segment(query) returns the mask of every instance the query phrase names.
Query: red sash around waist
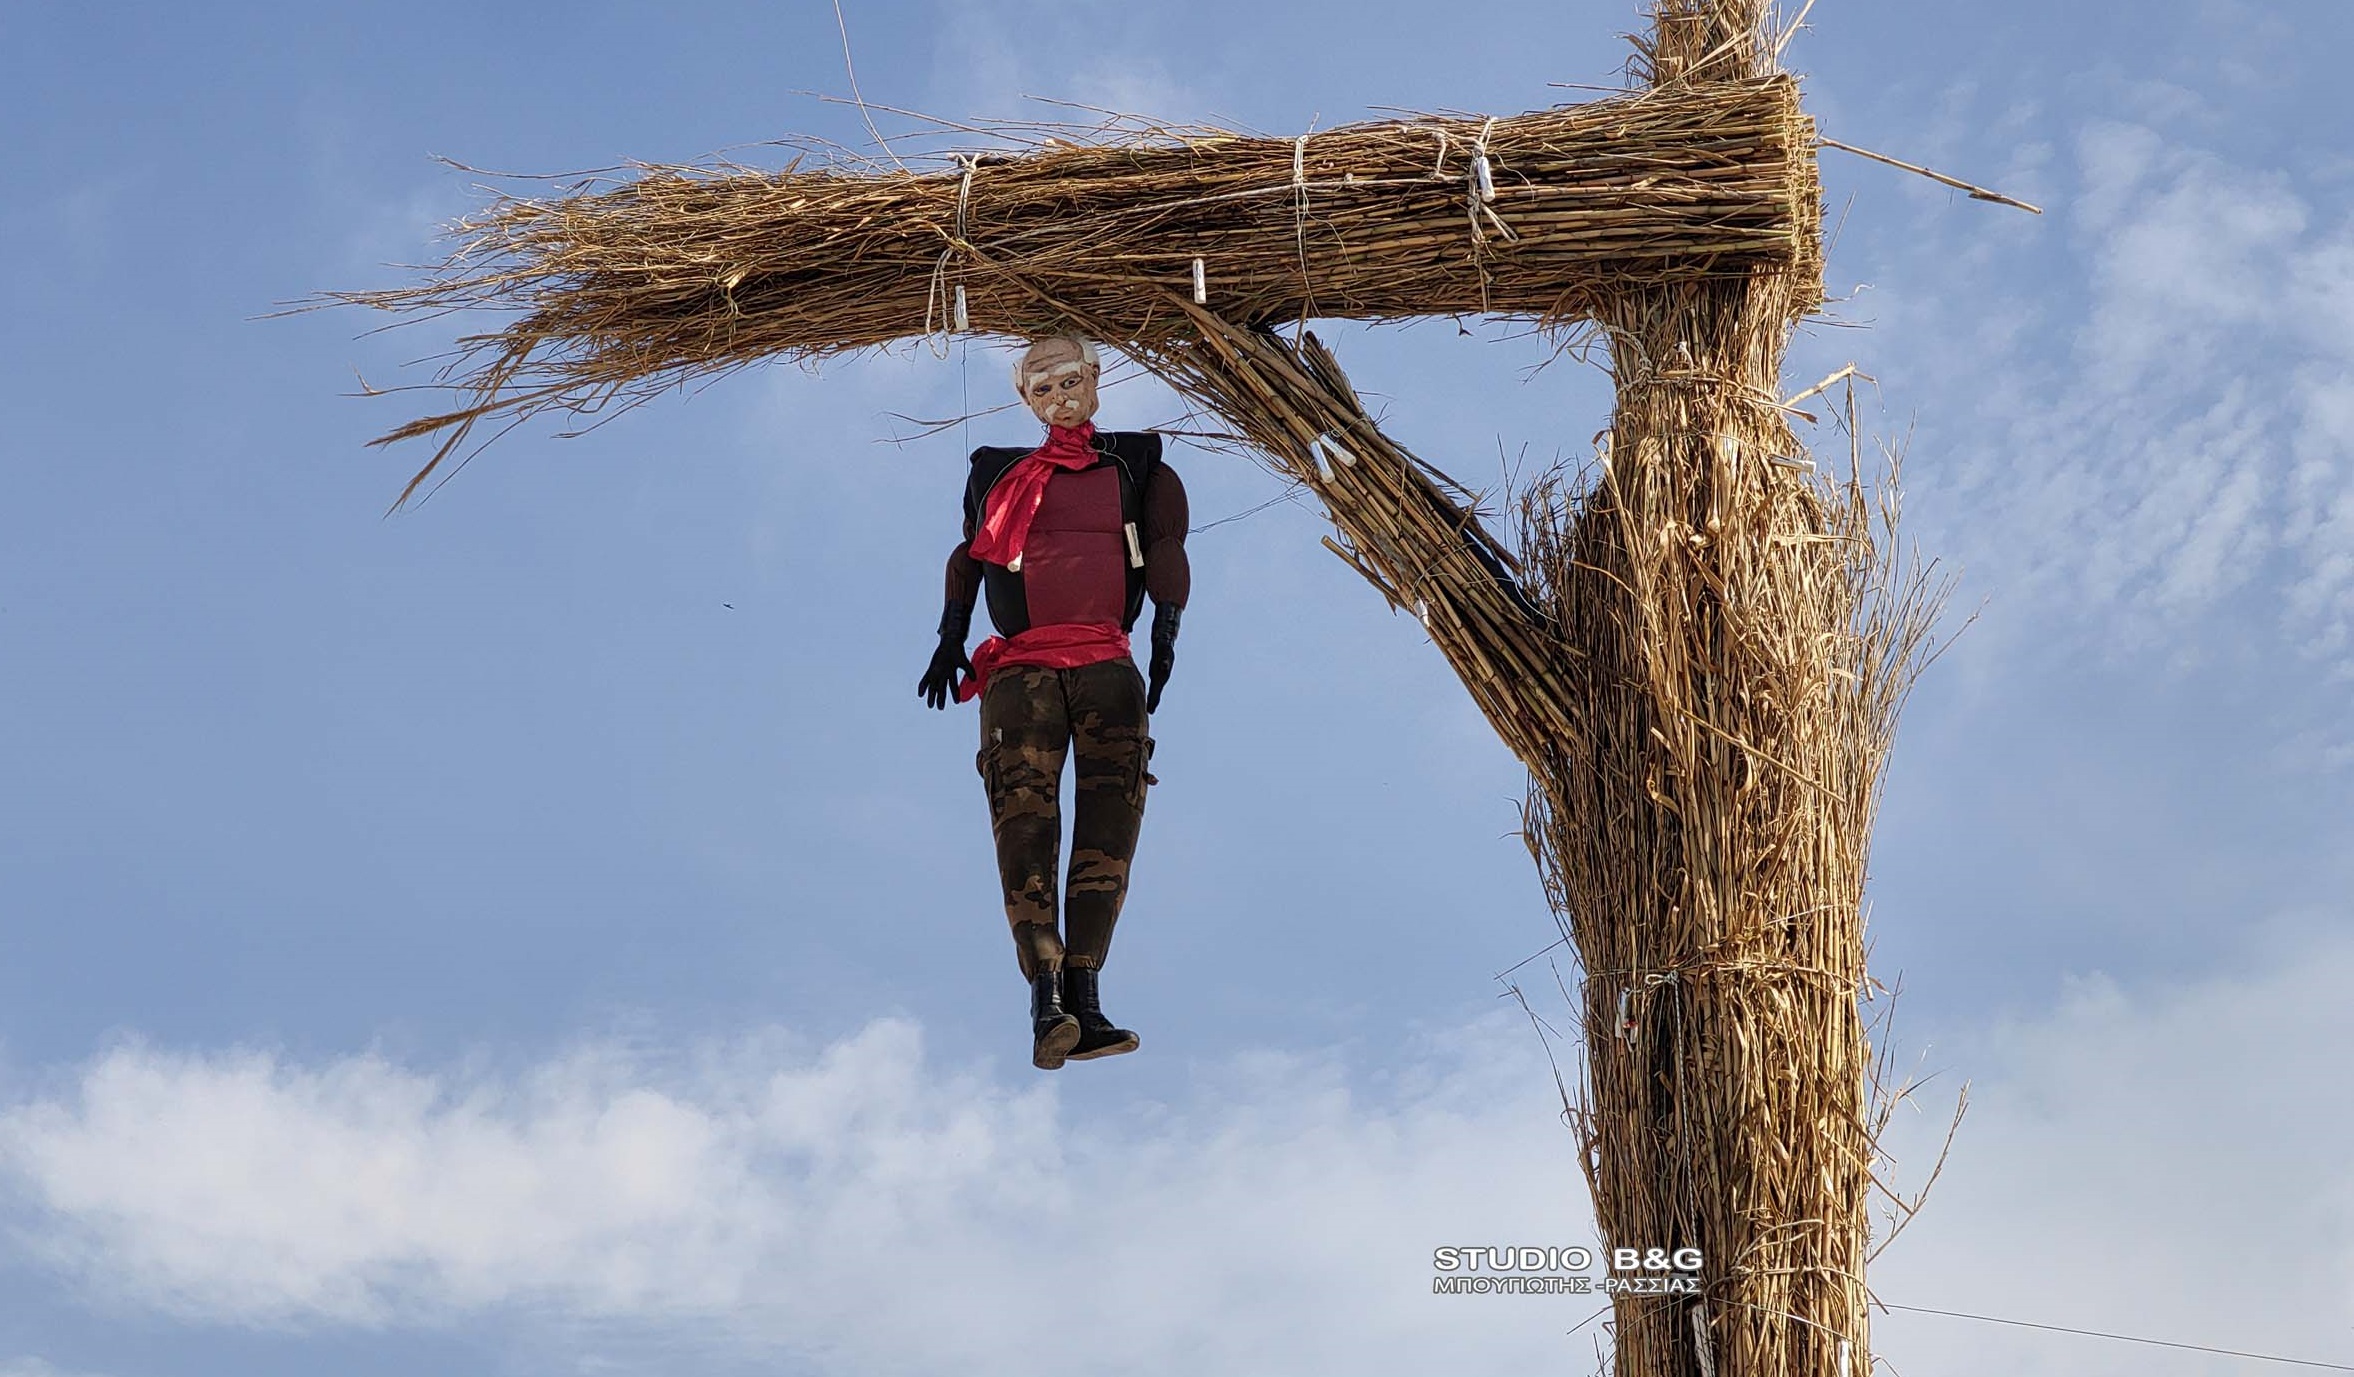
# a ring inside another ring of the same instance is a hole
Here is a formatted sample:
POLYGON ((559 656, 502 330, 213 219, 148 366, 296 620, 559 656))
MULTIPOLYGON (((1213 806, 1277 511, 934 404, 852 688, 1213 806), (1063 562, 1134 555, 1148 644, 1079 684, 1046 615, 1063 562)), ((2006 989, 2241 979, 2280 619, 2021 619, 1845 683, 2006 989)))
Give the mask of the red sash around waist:
POLYGON ((975 672, 956 688, 957 701, 968 701, 982 694, 990 675, 999 668, 1017 665, 1068 670, 1130 656, 1131 650, 1128 634, 1117 625, 1097 623, 1060 623, 1030 628, 1011 638, 988 637, 970 654, 975 672))

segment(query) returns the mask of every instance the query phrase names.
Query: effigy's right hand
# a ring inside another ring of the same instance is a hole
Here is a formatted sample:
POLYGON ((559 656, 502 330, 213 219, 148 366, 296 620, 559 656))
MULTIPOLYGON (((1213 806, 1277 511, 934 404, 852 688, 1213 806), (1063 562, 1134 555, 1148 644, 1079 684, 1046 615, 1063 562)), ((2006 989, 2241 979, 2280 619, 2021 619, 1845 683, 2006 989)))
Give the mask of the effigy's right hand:
POLYGON ((1149 660, 1148 693, 1146 708, 1148 714, 1157 712, 1164 689, 1173 671, 1174 661, 1174 640, 1165 641, 1156 639, 1149 660))
POLYGON ((973 668, 959 639, 943 638, 918 684, 918 694, 934 709, 945 710, 954 695, 959 672, 970 675, 973 668))

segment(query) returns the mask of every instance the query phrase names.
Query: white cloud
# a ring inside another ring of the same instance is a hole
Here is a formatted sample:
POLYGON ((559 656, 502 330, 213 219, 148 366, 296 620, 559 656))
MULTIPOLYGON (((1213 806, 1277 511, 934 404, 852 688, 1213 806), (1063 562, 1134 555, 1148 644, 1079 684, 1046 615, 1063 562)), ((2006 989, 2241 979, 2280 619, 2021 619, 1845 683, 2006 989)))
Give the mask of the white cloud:
POLYGON ((97 1377, 97 1374, 71 1372, 61 1369, 38 1357, 26 1356, 0 1360, 0 1377, 97 1377))
POLYGON ((0 1169, 28 1200, 25 1229, 50 1259, 113 1298, 201 1321, 267 1325, 431 1323, 492 1310, 622 1322, 800 1356, 823 1371, 1028 1370, 1037 1358, 1023 1343, 1051 1315, 1063 1363, 1135 1370, 1416 1370, 1472 1358, 1488 1365, 1557 1359, 1561 1332, 1592 1308, 1571 1297, 1536 1305, 1429 1294, 1430 1249, 1452 1241, 1580 1243, 1590 1237, 1570 1141, 1527 1026, 1500 1019, 1434 1044, 1427 1062, 1372 1095, 1352 1090, 1338 1061, 1266 1054, 1206 1075, 1198 1103, 1124 1107, 1108 1118, 1073 1108, 1055 1080, 1004 1081, 930 1061, 913 1024, 884 1020, 822 1050, 771 1034, 659 1067, 607 1050, 581 1052, 516 1079, 419 1073, 367 1055, 306 1067, 263 1052, 187 1054, 128 1044, 97 1057, 69 1094, 22 1103, 0 1117, 0 1169))
MULTIPOLYGON (((0 1113, 0 1174, 22 1198, 18 1233, 109 1298, 209 1323, 379 1327, 488 1315, 615 1323, 704 1363, 714 1345, 828 1372, 1009 1371, 1036 1365, 1030 1339, 1050 1316, 1061 1362, 1137 1372, 1350 1370, 1367 1374, 1585 1361, 1560 1335, 1590 1308, 1580 1299, 1433 1297, 1428 1250, 1442 1243, 1591 1241, 1590 1222, 1547 1072, 1525 1025, 1500 1017, 1431 1041, 1419 1061, 1367 1090, 1339 1059, 1267 1054, 1200 1071, 1198 1097, 1176 1104, 1099 1101, 1075 1079, 1118 1074, 1098 1066, 1012 1081, 928 1057, 914 1024, 884 1020, 821 1049, 776 1032, 658 1063, 609 1049, 585 1050, 517 1076, 417 1072, 368 1055, 308 1066, 259 1052, 189 1054, 125 1044, 83 1067, 72 1087, 0 1113)), ((2354 1311, 2354 1084, 2342 1054, 2354 1041, 2354 941, 2336 937, 2190 985, 2139 994, 2088 976, 2052 1012, 1999 1025, 1962 1051, 1976 1102, 1928 1210, 1873 1274, 1887 1301, 2337 1361, 2354 1311)), ((2164 1351, 1901 1313, 1879 1321, 1878 1347, 1909 1377, 1988 1370, 2145 1373, 2204 1370, 2164 1351)), ((1942 1126, 1929 1116, 1901 1124, 1888 1146, 1916 1183, 1942 1126)))
MULTIPOLYGON (((2000 1026, 1969 1052, 1981 1075, 1950 1162, 1923 1215, 1886 1255, 1872 1282, 1884 1301, 2335 1362, 2354 1362, 2354 1086, 2344 1051, 2354 1044, 2354 1008, 2343 996, 2354 976, 2354 940, 2337 935, 2246 969, 2167 989, 2132 993, 2097 975, 2075 982, 2054 1012, 2000 1026)), ((2217 1371, 2210 1360, 2168 1350, 1900 1313, 1879 1321, 1877 1346, 1906 1377, 1985 1372, 2138 1374, 2217 1371)), ((1905 1123, 1890 1145, 1918 1183, 1944 1126, 1927 1115, 1905 1123)))

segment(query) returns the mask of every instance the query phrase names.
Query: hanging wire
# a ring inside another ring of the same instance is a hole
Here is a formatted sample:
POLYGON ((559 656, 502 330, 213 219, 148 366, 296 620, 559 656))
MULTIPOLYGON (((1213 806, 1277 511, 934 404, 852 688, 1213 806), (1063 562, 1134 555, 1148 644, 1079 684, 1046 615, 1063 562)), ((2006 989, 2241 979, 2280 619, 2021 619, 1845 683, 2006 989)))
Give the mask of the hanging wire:
POLYGON ((1187 534, 1191 536, 1234 522, 1241 521, 1265 511, 1283 502, 1296 500, 1299 494, 1304 491, 1304 485, 1295 482, 1273 497, 1240 512, 1191 528, 1187 534))
POLYGON ((2336 1371, 2354 1372, 2354 1366, 2099 1331, 1923 1307, 1902 1305, 1882 1302, 1883 1309, 1936 1315, 2120 1341, 2336 1371))

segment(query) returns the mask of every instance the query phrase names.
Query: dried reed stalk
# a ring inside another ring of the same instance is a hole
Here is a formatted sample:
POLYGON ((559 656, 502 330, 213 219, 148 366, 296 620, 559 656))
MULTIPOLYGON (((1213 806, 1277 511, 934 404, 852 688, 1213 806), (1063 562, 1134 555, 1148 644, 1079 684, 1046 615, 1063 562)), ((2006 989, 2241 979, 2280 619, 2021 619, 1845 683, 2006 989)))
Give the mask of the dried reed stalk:
POLYGON ((1227 320, 1250 322, 1318 316, 1375 319, 1486 312, 1560 320, 1586 316, 1619 285, 1687 280, 1762 262, 1794 267, 1810 281, 1817 246, 1812 131, 1798 116, 1795 83, 1772 78, 1483 120, 1433 117, 1347 126, 1292 141, 1205 131, 1151 131, 1122 146, 1083 146, 1052 139, 1026 156, 977 156, 939 173, 653 167, 618 187, 545 200, 504 198, 452 230, 458 247, 423 283, 391 290, 329 294, 328 298, 410 315, 483 308, 515 314, 497 333, 467 337, 445 377, 467 404, 399 427, 385 441, 442 433, 429 474, 483 418, 556 409, 580 415, 642 400, 687 379, 773 358, 820 358, 953 327, 962 292, 964 329, 1015 336, 1044 332, 1072 313, 1119 324, 1114 341, 1145 341, 1188 328, 1163 302, 1172 289, 1190 293, 1199 258, 1210 304, 1227 320))

